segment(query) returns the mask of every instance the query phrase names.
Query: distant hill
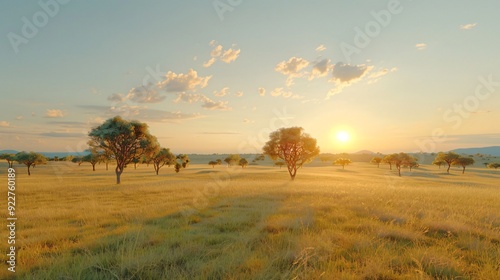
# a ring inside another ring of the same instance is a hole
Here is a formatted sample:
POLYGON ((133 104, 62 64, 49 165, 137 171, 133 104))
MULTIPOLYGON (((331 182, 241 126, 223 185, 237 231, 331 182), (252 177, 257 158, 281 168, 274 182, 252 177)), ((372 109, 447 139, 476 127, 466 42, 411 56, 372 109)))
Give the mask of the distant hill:
POLYGON ((494 146, 490 147, 470 148, 466 148, 451 150, 454 152, 461 154, 470 154, 468 155, 480 154, 496 156, 500 156, 500 146, 494 146))
POLYGON ((0 154, 5 154, 3 153, 10 154, 15 154, 19 151, 11 150, 0 150, 0 154))
POLYGON ((352 154, 367 155, 373 155, 377 153, 367 150, 362 150, 354 153, 352 154))

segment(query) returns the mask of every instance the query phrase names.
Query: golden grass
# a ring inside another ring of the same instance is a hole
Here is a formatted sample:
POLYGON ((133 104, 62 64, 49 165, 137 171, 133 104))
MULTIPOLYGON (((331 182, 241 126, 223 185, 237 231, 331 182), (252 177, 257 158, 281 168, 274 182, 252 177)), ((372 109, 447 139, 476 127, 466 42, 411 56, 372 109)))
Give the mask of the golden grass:
MULTIPOLYGON (((464 174, 447 175, 437 168, 425 166, 413 172, 405 171, 402 178, 382 167, 355 163, 344 171, 332 166, 306 167, 300 170, 295 181, 291 183, 285 170, 272 167, 250 166, 246 169, 193 165, 177 174, 170 168, 163 168, 157 177, 152 167, 140 166, 135 170, 129 167, 122 176, 122 185, 114 185, 113 168, 106 172, 101 165, 95 173, 89 167, 50 162, 48 166, 37 166, 30 177, 24 174, 24 168, 18 166, 17 199, 17 237, 18 259, 16 276, 20 279, 500 279, 500 172, 472 167, 464 174)), ((0 272, 0 279, 12 276, 6 268, 0 272)), ((7 218, 4 210, 0 217, 7 218)))

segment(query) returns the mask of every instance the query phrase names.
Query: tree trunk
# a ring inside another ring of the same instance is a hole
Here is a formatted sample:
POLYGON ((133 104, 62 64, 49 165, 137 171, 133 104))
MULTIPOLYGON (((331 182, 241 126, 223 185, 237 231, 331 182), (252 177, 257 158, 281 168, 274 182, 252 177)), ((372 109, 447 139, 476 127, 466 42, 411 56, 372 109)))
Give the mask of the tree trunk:
POLYGON ((463 166, 463 169, 462 174, 464 174, 465 170, 465 166, 463 166))
POLYGON ((106 162, 106 170, 108 170, 108 162, 106 162))
POLYGON ((378 162, 377 166, 379 169, 380 164, 378 162))
POLYGON ((390 162, 389 166, 390 164, 390 170, 392 170, 392 164, 390 162))
POLYGON ((134 169, 136 170, 137 163, 134 163, 134 169))
POLYGON ((28 167, 28 174, 30 177, 30 167, 31 165, 26 166, 28 167))
POLYGON ((345 169, 345 165, 341 165, 343 166, 343 171, 345 169))
POLYGON ((123 171, 123 168, 120 168, 118 165, 115 170, 116 176, 117 184, 120 184, 121 182, 120 177, 123 171))
POLYGON ((447 173, 449 173, 449 171, 451 166, 452 165, 448 164, 447 173))
POLYGON ((401 174, 400 167, 396 168, 398 169, 398 174, 400 178, 401 176, 401 174))
POLYGON ((92 164, 93 170, 94 172, 95 170, 95 164, 96 163, 92 164))

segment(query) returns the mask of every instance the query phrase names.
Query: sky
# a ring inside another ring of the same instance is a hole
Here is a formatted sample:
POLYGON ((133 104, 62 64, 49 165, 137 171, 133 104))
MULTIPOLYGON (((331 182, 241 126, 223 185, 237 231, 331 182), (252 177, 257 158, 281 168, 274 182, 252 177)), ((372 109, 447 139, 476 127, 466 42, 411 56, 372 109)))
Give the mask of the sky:
POLYGON ((386 0, 374 1, 273 1, 255 0, 157 1, 117 1, 42 0, 38 1, 0 1, 0 150, 7 149, 43 152, 78 152, 86 149, 90 129, 117 115, 146 123, 162 145, 177 153, 259 153, 271 132, 282 127, 299 126, 317 140, 322 153, 337 153, 370 150, 376 152, 437 152, 458 148, 500 145, 500 127, 495 122, 500 119, 500 38, 498 34, 500 2, 495 0, 475 1, 386 0))

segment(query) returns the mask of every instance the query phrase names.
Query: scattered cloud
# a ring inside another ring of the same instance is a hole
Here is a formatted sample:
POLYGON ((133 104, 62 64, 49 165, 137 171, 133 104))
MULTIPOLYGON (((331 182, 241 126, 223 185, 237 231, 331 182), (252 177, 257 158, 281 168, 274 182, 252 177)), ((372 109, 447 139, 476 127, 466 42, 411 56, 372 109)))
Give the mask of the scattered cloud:
POLYGON ((227 106, 228 101, 222 102, 224 101, 214 101, 206 97, 202 100, 202 104, 201 107, 210 110, 220 110, 224 111, 232 109, 231 108, 227 106))
POLYGON ((477 23, 468 23, 470 24, 461 25, 460 28, 462 30, 470 30, 476 27, 477 25, 477 23))
POLYGON ((143 86, 136 88, 132 88, 129 92, 127 96, 128 99, 134 102, 139 103, 158 103, 164 100, 166 96, 161 96, 155 88, 149 85, 150 86, 143 86))
POLYGON ((218 101, 214 101, 202 94, 197 94, 179 93, 178 92, 177 97, 174 101, 176 103, 181 102, 194 103, 198 103, 198 102, 202 103, 201 107, 210 110, 230 110, 231 108, 227 106, 228 102, 218 101))
POLYGON ((198 57, 196 56, 194 56, 193 59, 193 61, 197 61, 198 57))
POLYGON ((373 66, 359 65, 352 65, 346 64, 339 62, 334 65, 332 75, 333 73, 332 80, 338 83, 351 83, 355 82, 359 80, 369 72, 373 69, 373 66))
POLYGON ((228 64, 234 61, 238 58, 241 51, 240 49, 236 49, 230 48, 226 50, 225 51, 222 45, 217 45, 216 41, 212 40, 211 42, 210 40, 209 46, 213 47, 212 51, 210 53, 210 57, 211 57, 207 62, 203 63, 203 67, 207 68, 211 66, 219 59, 219 60, 228 64))
POLYGON ((60 110, 56 109, 48 109, 45 114, 45 117, 48 118, 60 118, 64 117, 64 113, 60 110))
POLYGON ((90 89, 90 90, 92 94, 99 94, 97 89, 93 87, 90 89))
POLYGON ((287 76, 286 84, 289 88, 293 83, 293 79, 299 77, 303 76, 305 73, 301 73, 300 71, 309 65, 308 61, 302 58, 292 57, 287 61, 283 61, 277 64, 275 68, 275 71, 287 76))
POLYGON ((395 72, 399 69, 395 68, 390 69, 385 68, 371 73, 368 77, 368 84, 376 83, 380 78, 386 75, 391 72, 395 72))
POLYGON ((239 91, 234 94, 236 97, 241 97, 245 94, 241 91, 239 91))
POLYGON ((288 91, 286 91, 282 88, 276 88, 272 91, 271 91, 270 95, 274 97, 281 96, 285 97, 283 98, 288 98, 293 96, 293 93, 288 91))
POLYGON ((255 123, 255 121, 247 119, 246 117, 243 121, 243 123, 248 124, 255 123))
POLYGON ((10 123, 6 121, 0 121, 0 127, 9 127, 10 125, 10 123))
POLYGON ((214 96, 218 97, 222 97, 227 95, 229 92, 229 88, 227 87, 222 88, 220 91, 214 91, 214 96))
POLYGON ((260 96, 265 96, 266 90, 265 89, 261 87, 262 88, 258 88, 258 92, 260 96))
POLYGON ((227 50, 223 53, 223 54, 220 59, 224 62, 229 64, 230 63, 234 61, 238 58, 240 53, 240 49, 234 50, 231 48, 227 50))
POLYGON ((171 71, 168 72, 165 77, 166 79, 158 83, 159 88, 164 89, 168 92, 178 92, 193 91, 199 88, 203 88, 207 86, 208 82, 212 76, 199 77, 196 71, 192 69, 190 69, 187 74, 177 74, 171 71))
POLYGON ((314 62, 312 71, 311 72, 309 76, 309 80, 311 80, 315 78, 323 77, 327 76, 329 71, 331 70, 332 66, 329 59, 323 59, 323 60, 316 62, 314 62))
POLYGON ((115 102, 124 102, 127 98, 127 97, 120 93, 115 93, 111 95, 107 98, 108 101, 115 102))
POLYGON ((427 48, 427 44, 423 43, 419 43, 415 45, 416 49, 419 50, 423 50, 427 48))
POLYGON ((327 49, 326 48, 322 43, 321 45, 319 45, 316 49, 317 52, 321 52, 327 49))
POLYGON ((19 116, 18 117, 17 115, 16 120, 22 120, 25 118, 21 115, 19 116))
POLYGON ((214 64, 216 60, 215 58, 212 58, 207 61, 208 62, 203 63, 203 67, 207 68, 214 64))

